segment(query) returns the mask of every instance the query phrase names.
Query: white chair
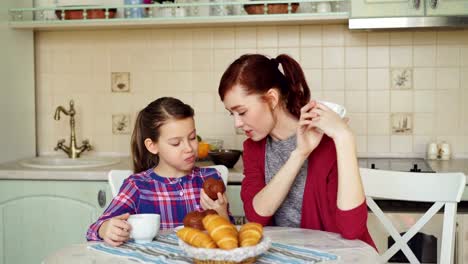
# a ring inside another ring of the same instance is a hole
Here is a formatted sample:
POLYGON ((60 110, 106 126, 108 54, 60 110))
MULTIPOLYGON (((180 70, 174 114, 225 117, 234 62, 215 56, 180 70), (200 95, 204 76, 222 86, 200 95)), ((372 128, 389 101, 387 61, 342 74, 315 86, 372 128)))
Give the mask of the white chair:
POLYGON ((129 170, 110 170, 108 174, 108 183, 109 183, 113 198, 114 197, 118 194, 118 193, 123 182, 127 177, 133 174, 133 171, 129 170))
MULTIPOLYGON (((108 174, 108 182, 110 186, 113 198, 114 197, 118 194, 118 193, 123 182, 127 177, 133 174, 134 173, 130 170, 111 170, 108 174)), ((215 168, 220 174, 225 186, 227 186, 228 176, 229 171, 227 167, 223 165, 214 165, 212 166, 207 166, 204 168, 215 168)))
POLYGON ((381 255, 382 262, 386 262, 401 249, 411 263, 420 263, 407 244, 407 242, 445 205, 444 212, 441 247, 441 253, 438 263, 446 264, 453 263, 455 225, 457 205, 460 200, 464 190, 466 181, 466 176, 462 173, 420 173, 388 171, 372 169, 360 168, 360 172, 365 192, 368 207, 370 208, 392 237, 395 242, 386 252, 381 255), (435 202, 424 215, 402 236, 401 236, 391 222, 384 214, 373 198, 391 200, 399 200, 425 202, 435 202))

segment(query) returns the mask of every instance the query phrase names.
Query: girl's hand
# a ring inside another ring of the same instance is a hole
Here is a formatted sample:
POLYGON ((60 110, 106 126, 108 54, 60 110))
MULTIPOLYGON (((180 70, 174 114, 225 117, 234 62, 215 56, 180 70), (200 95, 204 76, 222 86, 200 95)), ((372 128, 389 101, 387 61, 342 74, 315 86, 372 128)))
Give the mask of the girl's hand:
POLYGON ((331 138, 335 140, 345 135, 351 134, 351 130, 347 124, 347 120, 343 119, 335 112, 323 104, 317 103, 310 111, 314 116, 309 123, 308 128, 318 128, 331 138))
POLYGON ((313 100, 301 108, 301 113, 297 130, 297 144, 296 149, 301 155, 305 157, 309 155, 318 145, 323 137, 323 133, 321 131, 317 131, 311 124, 313 119, 317 117, 317 113, 312 112, 312 109, 318 104, 313 100))
POLYGON ((119 246, 129 239, 130 235, 131 225, 126 221, 131 214, 127 213, 112 218, 105 221, 100 227, 98 232, 102 239, 107 243, 112 246, 119 246))
POLYGON ((228 200, 226 194, 217 193, 218 199, 214 201, 205 193, 203 189, 201 189, 200 199, 200 203, 202 207, 204 210, 211 209, 215 210, 219 215, 229 219, 228 213, 227 210, 228 200))

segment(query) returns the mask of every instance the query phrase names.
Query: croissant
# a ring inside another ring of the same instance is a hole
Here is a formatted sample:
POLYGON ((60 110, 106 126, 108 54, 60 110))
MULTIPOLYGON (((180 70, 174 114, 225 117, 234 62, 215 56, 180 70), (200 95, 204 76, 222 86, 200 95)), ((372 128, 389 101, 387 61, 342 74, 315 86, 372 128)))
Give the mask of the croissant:
POLYGON ((201 248, 216 248, 216 243, 212 240, 210 236, 199 230, 194 228, 188 227, 184 227, 177 232, 177 236, 185 242, 193 246, 201 248))
POLYGON ((205 216, 202 221, 205 228, 208 232, 211 237, 216 243, 219 248, 224 249, 232 249, 238 247, 238 239, 237 237, 238 233, 236 227, 232 224, 226 219, 221 216, 213 214, 205 216))
POLYGON ((253 222, 250 222, 245 224, 240 228, 239 235, 240 246, 243 247, 253 246, 257 244, 259 244, 258 243, 262 237, 263 230, 263 226, 261 224, 253 222))

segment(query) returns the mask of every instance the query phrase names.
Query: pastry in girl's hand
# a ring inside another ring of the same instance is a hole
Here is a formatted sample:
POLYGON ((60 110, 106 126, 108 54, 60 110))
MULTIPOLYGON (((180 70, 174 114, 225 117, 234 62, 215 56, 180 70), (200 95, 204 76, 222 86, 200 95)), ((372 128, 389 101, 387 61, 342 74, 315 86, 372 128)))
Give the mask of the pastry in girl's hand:
POLYGON ((263 227, 261 224, 253 222, 249 222, 241 226, 239 233, 239 238, 240 246, 243 247, 254 246, 258 244, 262 237, 263 231, 263 227))
POLYGON ((204 217, 202 221, 205 228, 208 232, 210 236, 216 243, 219 248, 224 249, 233 249, 238 247, 238 242, 237 231, 236 227, 223 217, 216 214, 209 214, 204 217))
POLYGON ((204 211, 194 211, 190 212, 184 217, 183 221, 184 227, 190 227, 198 229, 203 231, 205 229, 203 225, 202 220, 205 215, 212 214, 217 214, 216 210, 208 209, 204 211))
POLYGON ((218 198, 217 194, 218 192, 222 194, 225 192, 226 188, 222 179, 218 180, 213 178, 209 178, 207 179, 206 179, 203 185, 203 189, 206 194, 213 200, 217 200, 218 198))
POLYGON ((195 247, 202 248, 216 248, 216 244, 215 243, 210 236, 201 231, 197 229, 188 227, 184 227, 177 232, 177 236, 185 242, 195 247))

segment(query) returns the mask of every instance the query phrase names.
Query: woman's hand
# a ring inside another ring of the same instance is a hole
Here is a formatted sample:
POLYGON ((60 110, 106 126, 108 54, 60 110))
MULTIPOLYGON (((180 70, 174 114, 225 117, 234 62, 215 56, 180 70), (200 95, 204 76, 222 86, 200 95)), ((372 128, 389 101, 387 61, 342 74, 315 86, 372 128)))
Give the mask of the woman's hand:
POLYGON ((213 200, 205 193, 203 189, 201 189, 200 202, 201 205, 204 210, 211 209, 215 210, 218 214, 228 219, 229 219, 228 213, 227 210, 228 200, 226 194, 217 193, 218 198, 217 200, 213 200))
POLYGON ((318 131, 311 125, 313 119, 317 117, 317 113, 311 111, 317 106, 317 102, 313 100, 301 108, 301 113, 299 121, 299 125, 297 129, 297 144, 296 149, 302 156, 306 157, 317 147, 321 140, 323 135, 322 131, 318 131))
POLYGON ((107 243, 112 246, 119 246, 130 238, 130 234, 131 226, 126 220, 129 218, 130 214, 126 213, 112 218, 105 221, 100 227, 98 232, 100 237, 107 243))
POLYGON ((342 119, 338 114, 325 105, 320 103, 316 103, 316 104, 309 112, 312 117, 309 123, 308 128, 316 128, 320 129, 324 133, 331 138, 335 140, 348 135, 352 134, 350 129, 347 124, 346 120, 342 119))

